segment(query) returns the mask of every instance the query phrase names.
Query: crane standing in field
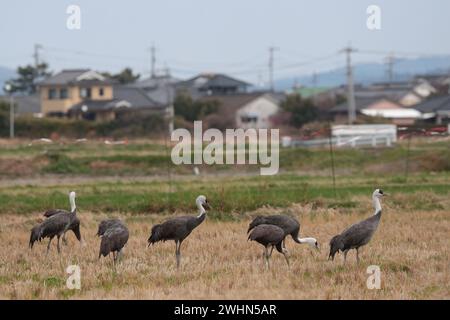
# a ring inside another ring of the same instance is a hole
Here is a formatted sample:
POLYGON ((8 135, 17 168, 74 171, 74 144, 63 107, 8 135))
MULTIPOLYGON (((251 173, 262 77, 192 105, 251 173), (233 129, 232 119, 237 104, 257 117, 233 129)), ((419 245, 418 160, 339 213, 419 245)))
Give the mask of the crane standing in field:
MULTIPOLYGON (((66 231, 62 236, 62 241, 64 245, 67 245, 66 234, 66 232, 70 230, 73 232, 77 239, 83 246, 84 242, 81 237, 80 228, 80 221, 78 217, 75 217, 74 219, 66 231)), ((62 213, 68 214, 71 212, 61 209, 49 209, 51 210, 47 210, 44 214, 45 217, 48 218, 57 214, 62 213)))
MULTIPOLYGON (((288 235, 291 235, 292 239, 297 243, 302 244, 307 244, 313 248, 319 250, 319 245, 316 239, 311 237, 303 238, 299 238, 300 223, 294 218, 287 215, 272 215, 270 216, 257 216, 249 225, 248 232, 259 225, 265 224, 274 225, 280 227, 284 232, 285 237, 288 235)), ((285 238, 282 240, 282 245, 285 250, 285 238)))
POLYGON ((101 236, 101 240, 99 254, 99 258, 102 256, 106 257, 108 255, 112 252, 113 254, 113 264, 115 265, 117 260, 121 254, 124 247, 128 240, 129 236, 129 232, 127 227, 121 220, 117 219, 109 219, 101 222, 98 229, 97 235, 101 236))
POLYGON ((100 222, 97 233, 97 236, 103 236, 103 235, 107 229, 108 229, 114 225, 117 224, 123 224, 121 220, 119 219, 108 219, 100 222))
MULTIPOLYGON (((61 212, 51 215, 48 219, 32 228, 30 237, 29 246, 31 250, 35 242, 40 241, 45 238, 50 238, 47 246, 47 255, 49 251, 52 239, 56 236, 57 238, 57 249, 60 254, 60 238, 72 225, 76 225, 77 218, 76 215, 76 208, 75 201, 76 195, 74 191, 69 193, 69 199, 71 207, 71 212, 61 212)), ((79 219, 78 222, 78 231, 79 239, 81 239, 81 235, 79 235, 79 219)))
POLYGON ((356 254, 357 262, 359 262, 359 248, 369 243, 379 224, 381 217, 382 210, 380 200, 384 196, 386 196, 381 189, 376 189, 372 195, 372 199, 375 209, 374 215, 358 223, 354 224, 342 232, 342 233, 335 236, 330 240, 330 248, 329 259, 333 260, 336 253, 340 251, 344 252, 344 261, 345 263, 347 254, 350 249, 356 249, 356 254))
POLYGON ((277 226, 268 224, 259 224, 252 229, 249 235, 248 240, 255 241, 263 245, 264 247, 263 257, 265 261, 267 269, 269 269, 269 258, 271 257, 274 247, 276 247, 277 251, 283 254, 289 267, 289 260, 287 254, 287 249, 282 246, 282 243, 285 238, 285 233, 283 229, 277 226), (270 254, 268 248, 271 247, 270 254))
POLYGON ((148 244, 149 246, 159 241, 174 240, 176 244, 176 257, 177 269, 179 268, 181 257, 181 245, 184 239, 198 226, 203 222, 206 216, 206 211, 210 209, 209 204, 205 196, 201 195, 197 197, 196 202, 199 212, 198 216, 180 216, 166 220, 165 222, 156 225, 152 227, 151 234, 148 240, 148 244))

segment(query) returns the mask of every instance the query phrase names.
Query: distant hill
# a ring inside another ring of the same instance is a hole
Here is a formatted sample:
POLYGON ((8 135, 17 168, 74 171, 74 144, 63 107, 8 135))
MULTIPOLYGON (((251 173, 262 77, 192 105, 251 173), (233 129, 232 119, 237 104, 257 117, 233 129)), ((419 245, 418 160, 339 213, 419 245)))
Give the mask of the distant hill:
POLYGON ((0 94, 3 94, 3 88, 5 81, 6 81, 14 77, 16 73, 15 70, 0 66, 0 94))
MULTIPOLYGON (((401 59, 397 60, 394 66, 394 81, 400 81, 408 80, 418 74, 431 73, 450 73, 450 56, 435 56, 433 57, 411 59, 401 59)), ((363 64, 356 64, 354 67, 355 83, 365 84, 387 80, 386 65, 379 63, 367 63, 363 64)), ((320 73, 317 73, 317 78, 316 86, 322 86, 331 87, 340 85, 346 83, 346 71, 344 67, 320 73)), ((312 75, 305 76, 291 77, 277 80, 275 83, 277 90, 286 90, 291 89, 296 80, 299 85, 312 86, 312 75)))

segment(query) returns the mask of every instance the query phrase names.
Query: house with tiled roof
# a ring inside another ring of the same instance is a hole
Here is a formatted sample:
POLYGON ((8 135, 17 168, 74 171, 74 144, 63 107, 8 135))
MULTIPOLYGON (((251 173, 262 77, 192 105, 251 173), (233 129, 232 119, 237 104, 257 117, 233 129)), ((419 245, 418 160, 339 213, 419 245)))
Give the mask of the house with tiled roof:
POLYGON ((203 73, 189 79, 176 84, 177 93, 189 94, 194 99, 206 96, 217 95, 239 94, 246 93, 250 84, 246 82, 229 76, 224 74, 216 73, 203 73))
POLYGON ((132 87, 121 85, 109 78, 95 71, 87 69, 71 69, 64 70, 44 80, 39 83, 39 90, 41 106, 41 113, 45 116, 67 116, 81 119, 103 121, 113 120, 124 113, 137 112, 164 112, 166 108, 166 104, 160 103, 150 98, 143 89, 136 87, 132 87))
POLYGON ((222 121, 226 121, 231 127, 246 129, 250 128, 259 129, 272 127, 271 117, 275 115, 279 111, 281 102, 284 98, 284 96, 267 92, 254 92, 252 93, 220 95, 213 95, 200 98, 199 101, 214 101, 218 102, 219 109, 213 117, 220 117, 222 121))

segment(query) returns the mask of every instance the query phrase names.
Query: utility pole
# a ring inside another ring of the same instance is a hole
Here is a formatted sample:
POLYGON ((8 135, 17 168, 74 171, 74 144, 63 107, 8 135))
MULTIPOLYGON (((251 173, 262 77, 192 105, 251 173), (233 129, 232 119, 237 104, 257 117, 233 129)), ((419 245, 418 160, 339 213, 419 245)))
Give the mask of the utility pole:
POLYGON ((393 52, 391 52, 385 59, 385 61, 387 65, 387 72, 389 84, 391 84, 393 83, 394 75, 394 70, 395 56, 393 52))
POLYGON ((43 48, 42 45, 38 44, 35 44, 34 47, 34 51, 33 55, 34 61, 34 65, 35 69, 37 69, 39 65, 40 61, 39 56, 39 50, 43 48))
POLYGON ((352 65, 351 59, 351 55, 352 53, 358 51, 350 46, 349 46, 345 48, 340 51, 346 53, 347 82, 348 88, 347 96, 348 110, 348 120, 349 124, 353 124, 356 119, 355 94, 354 96, 354 83, 352 65))
POLYGON ((14 122, 15 118, 14 111, 14 98, 12 93, 10 93, 10 138, 13 139, 14 137, 14 122))
POLYGON ((10 102, 10 137, 11 139, 14 138, 14 103, 13 90, 13 86, 10 84, 12 83, 6 83, 4 86, 3 90, 9 94, 10 102))
POLYGON ((156 55, 156 48, 154 44, 152 44, 151 48, 150 46, 151 60, 151 78, 153 78, 155 77, 155 73, 156 55))
POLYGON ((274 79, 273 74, 274 76, 274 52, 275 50, 279 50, 279 48, 272 46, 270 47, 269 48, 269 65, 268 63, 269 69, 269 79, 270 91, 273 92, 274 92, 274 79))

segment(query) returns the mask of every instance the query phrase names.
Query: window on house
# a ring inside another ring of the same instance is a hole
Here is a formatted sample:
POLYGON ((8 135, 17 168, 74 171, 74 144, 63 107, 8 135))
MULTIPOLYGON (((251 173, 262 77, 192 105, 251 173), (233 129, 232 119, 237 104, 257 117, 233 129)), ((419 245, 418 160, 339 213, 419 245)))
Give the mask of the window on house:
POLYGON ((81 88, 80 91, 80 96, 83 98, 91 98, 91 88, 81 88))
POLYGON ((56 89, 52 88, 51 88, 49 89, 48 90, 48 99, 51 100, 56 99, 57 95, 57 93, 56 89))
POLYGON ((62 99, 67 99, 68 97, 68 90, 66 88, 62 88, 61 90, 60 88, 59 94, 59 98, 62 99))
POLYGON ((249 123, 253 122, 256 123, 258 118, 255 116, 242 116, 241 119, 242 123, 249 123))
POLYGON ((104 94, 104 88, 99 88, 99 96, 103 96, 104 94))

